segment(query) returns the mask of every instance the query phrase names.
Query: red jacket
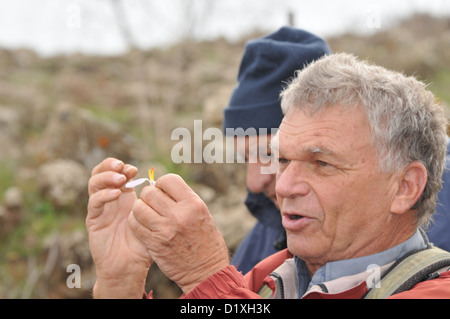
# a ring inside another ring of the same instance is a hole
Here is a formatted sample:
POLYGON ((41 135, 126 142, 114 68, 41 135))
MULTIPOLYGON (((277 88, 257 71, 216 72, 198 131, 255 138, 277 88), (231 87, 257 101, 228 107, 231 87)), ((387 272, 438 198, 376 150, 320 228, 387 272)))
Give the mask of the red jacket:
MULTIPOLYGON (((265 259, 258 264, 248 273, 244 276, 231 265, 219 272, 211 276, 182 298, 203 299, 220 299, 241 298, 248 299, 261 298, 258 293, 262 286, 266 283, 273 291, 274 287, 274 283, 269 274, 281 265, 285 260, 294 257, 286 249, 275 254, 265 259)), ((392 299, 408 299, 429 298, 436 299, 441 298, 450 299, 450 271, 444 271, 438 278, 421 282, 417 284, 410 290, 391 296, 392 299)), ((362 281, 361 283, 351 288, 338 293, 331 294, 317 291, 306 293, 302 299, 331 299, 335 298, 346 299, 358 299, 363 297, 368 290, 366 282, 362 281)))

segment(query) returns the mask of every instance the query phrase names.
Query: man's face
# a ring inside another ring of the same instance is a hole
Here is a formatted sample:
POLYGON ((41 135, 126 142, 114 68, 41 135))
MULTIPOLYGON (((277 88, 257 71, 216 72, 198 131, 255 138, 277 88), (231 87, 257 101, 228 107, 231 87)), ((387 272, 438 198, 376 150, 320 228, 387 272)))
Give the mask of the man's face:
POLYGON ((291 252, 306 261, 320 266, 329 261, 352 258, 373 253, 377 246, 377 238, 390 227, 390 202, 395 192, 393 174, 380 173, 375 150, 371 144, 371 131, 362 107, 346 109, 335 105, 323 112, 316 113, 313 117, 304 114, 301 110, 293 109, 286 114, 279 129, 279 168, 276 178, 276 192, 284 226, 287 232, 288 246, 291 252))
POLYGON ((275 174, 266 174, 262 168, 269 166, 271 163, 271 152, 270 148, 271 134, 267 134, 269 135, 237 137, 235 143, 238 147, 237 151, 240 157, 244 157, 247 164, 246 185, 249 190, 254 193, 263 193, 274 202, 275 206, 278 207, 275 191, 275 174))

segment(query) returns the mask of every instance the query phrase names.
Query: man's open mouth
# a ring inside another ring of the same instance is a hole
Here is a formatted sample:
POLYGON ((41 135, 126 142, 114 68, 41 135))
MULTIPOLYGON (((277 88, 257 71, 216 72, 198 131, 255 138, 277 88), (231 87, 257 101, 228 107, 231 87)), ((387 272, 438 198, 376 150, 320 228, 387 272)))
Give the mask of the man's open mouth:
POLYGON ((284 228, 287 230, 292 231, 299 231, 308 225, 313 220, 306 215, 302 215, 297 213, 283 213, 282 223, 284 228))
POLYGON ((291 220, 298 220, 304 217, 305 216, 294 214, 286 214, 287 218, 289 218, 291 220))

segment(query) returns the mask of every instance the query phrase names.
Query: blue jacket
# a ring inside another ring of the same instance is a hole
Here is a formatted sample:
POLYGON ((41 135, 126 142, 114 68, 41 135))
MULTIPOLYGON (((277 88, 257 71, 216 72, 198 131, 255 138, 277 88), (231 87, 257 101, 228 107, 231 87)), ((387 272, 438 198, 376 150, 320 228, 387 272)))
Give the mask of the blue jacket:
POLYGON ((258 194, 249 192, 245 202, 246 206, 252 214, 257 220, 255 225, 242 241, 236 250, 232 259, 232 264, 240 271, 244 274, 253 268, 258 262, 280 250, 286 248, 286 234, 281 222, 281 214, 271 200, 262 193, 258 194))
POLYGON ((438 194, 438 200, 435 213, 433 216, 433 220, 427 232, 429 239, 434 245, 445 250, 450 251, 450 137, 447 142, 447 146, 446 167, 444 171, 443 178, 443 186, 441 190, 438 194))

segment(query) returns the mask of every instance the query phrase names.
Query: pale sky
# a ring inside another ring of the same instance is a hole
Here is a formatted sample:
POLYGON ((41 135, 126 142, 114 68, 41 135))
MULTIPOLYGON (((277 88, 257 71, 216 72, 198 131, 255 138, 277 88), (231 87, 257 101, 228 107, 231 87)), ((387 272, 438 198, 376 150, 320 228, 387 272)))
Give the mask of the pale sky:
MULTIPOLYGON (((366 33, 389 27, 399 19, 415 12, 425 12, 435 15, 450 15, 450 0, 313 0, 171 0, 167 1, 155 0, 121 0, 122 10, 127 19, 135 43, 142 48, 171 44, 184 36, 192 36, 198 39, 211 39, 220 36, 235 40, 254 30, 272 32, 287 23, 288 11, 294 13, 296 27, 304 28, 323 37, 348 31, 366 33)), ((77 52, 99 54, 120 54, 128 49, 119 30, 113 4, 115 0, 0 0, 0 47, 11 48, 25 47, 33 49, 43 55, 77 52)))

